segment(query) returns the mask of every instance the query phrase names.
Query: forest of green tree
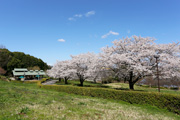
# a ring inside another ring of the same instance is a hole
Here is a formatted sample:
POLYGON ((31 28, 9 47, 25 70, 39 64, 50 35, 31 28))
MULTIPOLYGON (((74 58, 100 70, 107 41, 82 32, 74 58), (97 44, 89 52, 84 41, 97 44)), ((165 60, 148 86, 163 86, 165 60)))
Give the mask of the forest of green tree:
POLYGON ((12 74, 12 70, 15 68, 25 68, 32 69, 36 70, 34 69, 40 70, 38 69, 45 70, 46 70, 50 67, 47 64, 40 59, 33 56, 31 56, 22 52, 12 52, 7 49, 4 47, 0 47, 0 75, 6 75, 11 76, 12 74))

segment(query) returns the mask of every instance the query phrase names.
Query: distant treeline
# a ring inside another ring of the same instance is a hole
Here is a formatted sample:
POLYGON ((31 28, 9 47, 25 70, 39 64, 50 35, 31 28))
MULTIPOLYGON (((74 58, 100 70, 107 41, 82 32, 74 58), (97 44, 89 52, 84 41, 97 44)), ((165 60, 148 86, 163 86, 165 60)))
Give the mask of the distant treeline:
POLYGON ((22 52, 11 52, 7 49, 3 47, 3 49, 1 46, 0 51, 0 75, 6 75, 11 76, 12 74, 12 70, 15 68, 21 68, 38 69, 46 70, 50 67, 47 64, 40 59, 37 58, 33 56, 31 56, 22 52))

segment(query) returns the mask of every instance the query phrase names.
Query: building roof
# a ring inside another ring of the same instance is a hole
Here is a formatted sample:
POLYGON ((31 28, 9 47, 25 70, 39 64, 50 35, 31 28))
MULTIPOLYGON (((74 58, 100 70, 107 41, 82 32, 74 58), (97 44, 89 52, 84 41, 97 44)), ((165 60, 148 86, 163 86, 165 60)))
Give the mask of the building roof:
POLYGON ((14 68, 14 71, 29 71, 25 68, 14 68))
POLYGON ((16 76, 21 76, 34 75, 46 75, 46 74, 43 70, 37 71, 39 70, 34 70, 36 71, 32 70, 29 71, 25 68, 15 68, 13 71, 13 75, 16 76))

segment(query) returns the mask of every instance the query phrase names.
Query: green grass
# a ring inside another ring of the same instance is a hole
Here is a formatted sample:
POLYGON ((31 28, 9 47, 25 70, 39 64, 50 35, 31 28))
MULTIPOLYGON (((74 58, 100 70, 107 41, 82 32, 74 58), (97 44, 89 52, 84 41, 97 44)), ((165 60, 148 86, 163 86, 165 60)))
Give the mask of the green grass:
MULTIPOLYGON (((125 83, 111 83, 107 84, 95 83, 88 81, 84 81, 84 87, 99 87, 108 88, 120 90, 129 90, 129 84, 125 83)), ((135 91, 139 91, 150 92, 158 92, 158 89, 156 88, 152 88, 145 86, 139 86, 135 85, 134 87, 135 91)), ((159 91, 162 93, 166 93, 180 95, 180 90, 163 89, 162 89, 159 91)), ((79 80, 69 80, 67 85, 79 86, 78 85, 80 84, 79 80)), ((65 85, 63 81, 59 82, 55 83, 58 85, 65 85)))
POLYGON ((124 102, 112 100, 108 100, 99 98, 88 97, 64 93, 51 90, 47 90, 38 88, 36 84, 19 83, 0 81, 0 120, 31 120, 35 119, 40 120, 44 119, 49 120, 92 120, 105 120, 103 119, 110 120, 149 120, 179 120, 180 116, 162 109, 158 109, 157 107, 150 106, 146 106, 131 104, 124 102))
MULTIPOLYGON (((129 84, 125 83, 112 83, 108 84, 105 84, 108 86, 115 89, 125 90, 129 90, 129 84)), ((140 86, 135 85, 134 87, 135 91, 139 91, 150 92, 158 92, 158 89, 157 88, 153 88, 140 86)), ((180 90, 176 90, 166 89, 160 89, 160 92, 163 93, 173 94, 180 95, 180 90)))
MULTIPOLYGON (((88 81, 84 81, 83 86, 86 87, 104 87, 108 88, 109 87, 105 85, 100 83, 95 83, 88 81)), ((64 81, 59 82, 59 81, 55 84, 59 85, 68 85, 79 86, 80 85, 80 81, 78 80, 68 80, 68 84, 65 84, 64 81)))

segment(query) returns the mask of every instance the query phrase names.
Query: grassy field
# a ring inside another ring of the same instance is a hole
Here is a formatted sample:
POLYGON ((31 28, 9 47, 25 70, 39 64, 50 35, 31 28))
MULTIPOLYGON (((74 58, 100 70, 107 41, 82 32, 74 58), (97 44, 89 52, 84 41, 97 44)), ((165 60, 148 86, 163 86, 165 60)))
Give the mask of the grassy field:
MULTIPOLYGON (((110 88, 110 87, 105 85, 105 84, 98 83, 94 83, 90 81, 84 81, 83 86, 86 87, 106 87, 110 88)), ((79 86, 80 85, 80 81, 78 80, 68 80, 68 84, 65 84, 63 80, 60 82, 59 81, 55 84, 60 85, 68 85, 79 86)))
POLYGON ((179 120, 180 116, 162 109, 157 108, 152 106, 146 106, 130 104, 125 102, 110 100, 75 95, 58 92, 51 90, 47 90, 38 88, 35 84, 15 83, 3 81, 0 81, 0 119, 3 120, 36 120, 36 119, 40 120, 44 119, 49 120, 106 120, 146 120, 179 120))
MULTIPOLYGON (((84 87, 97 87, 110 88, 120 90, 129 90, 129 84, 125 83, 111 83, 107 84, 95 83, 87 81, 84 81, 84 87)), ((158 92, 157 88, 144 87, 135 85, 134 87, 135 91, 139 91, 150 92, 158 92)), ((180 90, 163 89, 162 90, 161 88, 161 93, 166 93, 180 95, 180 90)), ((69 80, 67 85, 70 85, 77 86, 81 83, 77 80, 69 80)), ((65 85, 63 81, 59 82, 55 83, 58 85, 65 85)))
MULTIPOLYGON (((124 88, 124 90, 128 90, 129 88, 129 84, 125 83, 109 83, 111 84, 107 84, 107 86, 111 87, 111 88, 123 90, 124 88)), ((158 89, 156 88, 144 87, 135 85, 134 87, 135 91, 139 91, 150 92, 158 92, 158 89)), ((166 93, 180 95, 180 90, 176 90, 166 89, 160 89, 161 94, 162 93, 166 93)))

